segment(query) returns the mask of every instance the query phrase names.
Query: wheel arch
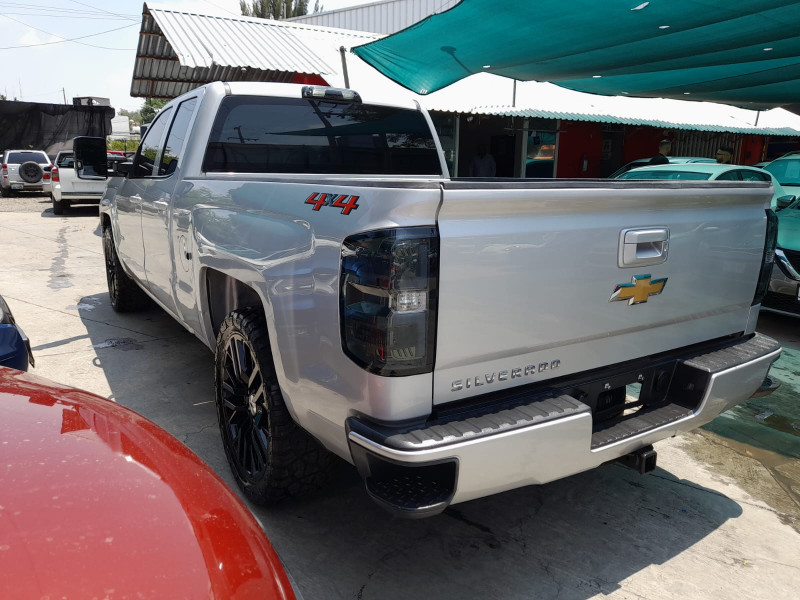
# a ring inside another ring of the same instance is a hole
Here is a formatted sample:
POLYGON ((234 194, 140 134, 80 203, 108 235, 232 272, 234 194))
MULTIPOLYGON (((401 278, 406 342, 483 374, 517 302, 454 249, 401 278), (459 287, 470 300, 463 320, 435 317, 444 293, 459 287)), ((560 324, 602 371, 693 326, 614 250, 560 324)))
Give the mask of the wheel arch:
POLYGON ((254 287, 228 274, 211 267, 206 267, 201 276, 204 288, 203 301, 206 305, 204 311, 208 316, 213 337, 217 338, 222 322, 234 310, 252 307, 260 309, 266 317, 265 303, 254 287))

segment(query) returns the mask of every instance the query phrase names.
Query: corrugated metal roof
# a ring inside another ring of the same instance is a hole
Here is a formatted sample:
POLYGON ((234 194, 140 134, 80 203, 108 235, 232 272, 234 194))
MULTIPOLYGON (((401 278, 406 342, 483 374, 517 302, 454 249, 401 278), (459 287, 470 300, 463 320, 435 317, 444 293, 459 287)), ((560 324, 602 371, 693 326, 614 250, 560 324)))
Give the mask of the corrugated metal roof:
POLYGON ((137 97, 174 97, 211 81, 267 81, 288 82, 298 73, 324 76, 338 71, 328 61, 335 58, 334 50, 342 45, 349 46, 376 39, 381 36, 365 33, 246 17, 228 17, 181 12, 145 3, 130 95, 137 97))
MULTIPOLYGON (((331 85, 344 85, 338 48, 350 47, 382 36, 363 32, 244 17, 214 16, 182 12, 145 4, 131 91, 131 96, 172 98, 211 81, 291 81, 297 73, 322 75, 331 85)), ((511 106, 513 81, 486 73, 472 76, 428 96, 418 96, 402 88, 350 53, 347 58, 351 84, 367 101, 389 101, 400 96, 414 98, 430 110, 457 113, 530 117, 655 127, 680 130, 792 136, 800 135, 800 118, 778 108, 761 114, 759 122, 756 112, 718 104, 673 100, 599 96, 578 92, 541 82, 518 82, 516 88, 516 106, 511 106)))
POLYGON ((674 129, 696 131, 748 134, 795 136, 799 135, 800 131, 787 127, 782 128, 753 126, 719 125, 695 123, 688 123, 632 117, 626 117, 604 114, 541 110, 533 108, 523 109, 505 106, 484 106, 466 110, 452 110, 432 109, 441 112, 458 112, 464 114, 470 114, 492 116, 504 116, 526 118, 540 118, 573 121, 592 122, 638 126, 647 126, 665 129, 674 129))
POLYGON ((319 12, 291 18, 286 20, 292 22, 327 26, 386 34, 394 33, 412 25, 433 14, 443 12, 457 4, 461 0, 382 0, 382 1, 328 11, 319 12))
POLYGON ((714 103, 665 99, 598 96, 570 90, 546 82, 517 82, 515 94, 512 81, 490 74, 482 74, 473 76, 419 100, 428 110, 453 113, 540 118, 652 127, 663 129, 747 134, 800 136, 800 118, 780 108, 762 112, 714 103), (512 96, 516 98, 516 105, 511 105, 512 96))

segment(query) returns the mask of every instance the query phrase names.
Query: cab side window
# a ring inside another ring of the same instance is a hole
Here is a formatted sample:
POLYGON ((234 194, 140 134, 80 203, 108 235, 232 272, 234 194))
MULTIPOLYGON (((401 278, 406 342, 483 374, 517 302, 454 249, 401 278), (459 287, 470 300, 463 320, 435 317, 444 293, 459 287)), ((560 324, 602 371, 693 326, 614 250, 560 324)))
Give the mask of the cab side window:
POLYGON ((139 147, 136 158, 134 170, 134 177, 149 177, 154 175, 153 169, 160 154, 161 148, 161 143, 166 129, 169 123, 173 109, 169 108, 159 113, 148 129, 139 147))
POLYGON ((197 98, 192 98, 181 103, 178 108, 176 115, 168 135, 162 156, 159 163, 158 175, 163 176, 169 176, 175 171, 182 156, 183 152, 186 135, 192 115, 197 104, 197 98))

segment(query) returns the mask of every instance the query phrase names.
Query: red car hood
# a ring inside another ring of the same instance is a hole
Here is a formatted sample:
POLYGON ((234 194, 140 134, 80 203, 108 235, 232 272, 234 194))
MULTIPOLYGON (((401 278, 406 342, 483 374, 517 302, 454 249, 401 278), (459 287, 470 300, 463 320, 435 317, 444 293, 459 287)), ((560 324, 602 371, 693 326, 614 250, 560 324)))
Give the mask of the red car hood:
POLYGON ((0 598, 193 598, 258 599, 295 598, 285 572, 263 531, 242 502, 211 469, 179 441, 142 416, 101 397, 0 366, 0 590, 0 598))

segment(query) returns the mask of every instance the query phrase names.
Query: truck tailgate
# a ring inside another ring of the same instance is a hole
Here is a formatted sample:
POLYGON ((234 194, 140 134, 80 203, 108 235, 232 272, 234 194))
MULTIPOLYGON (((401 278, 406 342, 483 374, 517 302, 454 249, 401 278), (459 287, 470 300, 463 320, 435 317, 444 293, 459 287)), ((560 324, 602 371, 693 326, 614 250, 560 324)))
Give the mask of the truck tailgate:
POLYGON ((772 191, 767 183, 588 181, 539 182, 482 182, 452 181, 444 184, 443 201, 438 220, 440 243, 439 303, 434 381, 434 404, 440 404, 476 395, 623 362, 744 331, 747 325, 763 255, 766 217, 772 191))

